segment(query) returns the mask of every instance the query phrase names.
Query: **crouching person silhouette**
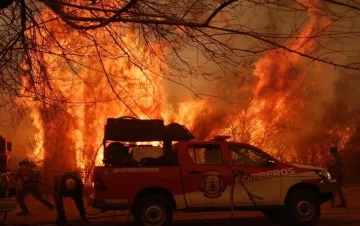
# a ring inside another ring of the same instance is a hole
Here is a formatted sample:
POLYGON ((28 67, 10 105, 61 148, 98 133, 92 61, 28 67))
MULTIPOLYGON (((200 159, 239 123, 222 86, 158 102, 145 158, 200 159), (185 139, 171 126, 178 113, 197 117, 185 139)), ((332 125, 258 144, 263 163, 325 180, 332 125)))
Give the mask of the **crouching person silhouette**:
POLYGON ((66 172, 58 176, 55 176, 54 181, 54 194, 55 204, 58 216, 56 221, 58 225, 63 225, 67 223, 67 217, 66 219, 63 203, 63 197, 71 197, 74 201, 79 212, 82 220, 87 223, 89 222, 86 216, 83 200, 83 193, 84 185, 80 177, 75 173, 70 172, 66 172))

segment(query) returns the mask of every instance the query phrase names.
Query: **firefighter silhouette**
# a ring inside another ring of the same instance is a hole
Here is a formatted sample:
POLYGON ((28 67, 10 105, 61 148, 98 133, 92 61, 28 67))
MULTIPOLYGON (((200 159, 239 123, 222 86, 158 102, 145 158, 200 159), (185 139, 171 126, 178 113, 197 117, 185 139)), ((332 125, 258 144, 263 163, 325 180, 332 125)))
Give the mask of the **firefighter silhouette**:
POLYGON ((16 214, 19 215, 26 215, 29 213, 27 205, 25 203, 25 198, 30 194, 36 199, 41 202, 51 210, 54 208, 54 205, 44 198, 41 191, 40 187, 40 183, 41 177, 40 172, 38 172, 36 168, 37 168, 36 164, 28 159, 25 159, 19 162, 19 167, 15 175, 15 180, 21 180, 22 186, 17 193, 17 201, 22 211, 16 214))
POLYGON ((216 171, 209 171, 204 174, 200 180, 200 191, 203 192, 205 197, 210 198, 216 198, 220 197, 225 190, 226 188, 224 177, 218 172, 216 171))

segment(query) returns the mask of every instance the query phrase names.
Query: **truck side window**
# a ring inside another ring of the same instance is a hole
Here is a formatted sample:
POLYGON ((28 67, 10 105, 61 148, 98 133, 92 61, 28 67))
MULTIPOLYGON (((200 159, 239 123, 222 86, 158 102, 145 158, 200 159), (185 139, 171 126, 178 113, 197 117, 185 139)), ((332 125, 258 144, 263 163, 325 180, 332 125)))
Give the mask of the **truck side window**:
POLYGON ((229 145, 229 148, 231 156, 233 161, 233 165, 255 166, 260 166, 265 162, 267 161, 267 158, 257 151, 248 147, 246 147, 239 145, 229 145))
POLYGON ((192 145, 188 146, 188 153, 194 163, 199 164, 204 164, 211 165, 218 164, 216 165, 223 164, 222 157, 222 151, 220 145, 210 144, 206 144, 208 145, 192 145))

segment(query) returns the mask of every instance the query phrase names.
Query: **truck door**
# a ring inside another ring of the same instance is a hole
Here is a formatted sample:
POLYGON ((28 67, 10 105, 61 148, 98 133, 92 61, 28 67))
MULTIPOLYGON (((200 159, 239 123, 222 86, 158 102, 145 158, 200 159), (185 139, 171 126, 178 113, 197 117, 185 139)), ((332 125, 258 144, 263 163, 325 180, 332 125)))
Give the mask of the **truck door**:
POLYGON ((227 153, 227 157, 224 151, 224 145, 220 143, 189 143, 184 146, 185 151, 182 166, 182 172, 184 183, 184 191, 187 204, 189 208, 200 208, 226 206, 230 206, 230 192, 233 185, 234 176, 229 168, 223 162, 222 157, 231 160, 228 151, 227 153))
MULTIPOLYGON (((245 172, 243 179, 248 190, 254 195, 261 197, 263 199, 254 199, 257 205, 276 203, 280 200, 282 179, 281 176, 281 166, 275 163, 269 163, 269 158, 260 151, 249 146, 238 144, 228 144, 228 146, 232 160, 233 168, 239 172, 245 172), (249 175, 245 174, 249 172, 249 175)), ((234 188, 234 203, 236 206, 253 205, 246 192, 239 182, 239 178, 236 178, 234 188)))

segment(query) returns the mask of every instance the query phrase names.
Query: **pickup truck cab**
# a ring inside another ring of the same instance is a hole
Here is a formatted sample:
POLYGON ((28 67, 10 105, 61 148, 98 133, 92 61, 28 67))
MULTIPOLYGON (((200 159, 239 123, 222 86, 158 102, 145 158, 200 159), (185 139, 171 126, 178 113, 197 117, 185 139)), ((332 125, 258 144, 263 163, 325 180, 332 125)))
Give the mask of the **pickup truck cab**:
MULTIPOLYGON (((240 210, 258 210, 263 212, 269 219, 279 221, 287 221, 294 225, 307 225, 315 223, 319 218, 321 211, 321 204, 330 200, 335 190, 335 181, 331 180, 330 174, 323 168, 311 166, 284 163, 274 158, 260 149, 248 144, 226 141, 227 137, 220 136, 208 141, 183 140, 170 146, 170 151, 164 151, 169 145, 165 143, 162 147, 115 143, 105 146, 104 157, 105 166, 95 167, 93 174, 93 192, 89 199, 89 205, 104 210, 129 210, 132 214, 137 225, 155 226, 170 225, 172 221, 173 211, 198 212, 240 210), (122 163, 111 161, 109 156, 125 158, 122 163), (107 148, 111 146, 121 148, 110 153, 107 148), (120 155, 121 150, 125 150, 125 157, 120 155)), ((128 129, 126 136, 132 133, 128 129)), ((105 137, 107 132, 105 128, 105 137)))

